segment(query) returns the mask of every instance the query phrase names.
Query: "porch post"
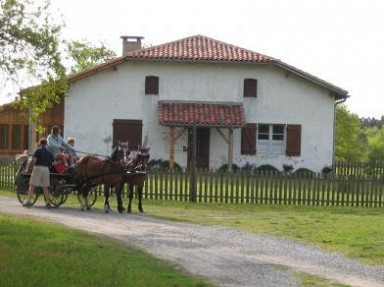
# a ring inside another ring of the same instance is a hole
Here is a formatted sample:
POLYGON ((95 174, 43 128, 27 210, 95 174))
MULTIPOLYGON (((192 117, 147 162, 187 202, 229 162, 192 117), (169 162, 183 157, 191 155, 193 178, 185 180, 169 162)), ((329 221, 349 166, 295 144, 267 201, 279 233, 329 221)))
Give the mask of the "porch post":
POLYGON ((175 127, 170 127, 170 139, 169 156, 169 167, 171 171, 174 171, 174 162, 175 144, 176 139, 175 134, 175 127))
POLYGON ((196 163, 196 153, 197 133, 197 128, 195 124, 193 125, 192 134, 192 161, 190 169, 191 169, 190 186, 190 194, 189 196, 190 202, 196 202, 196 194, 197 182, 196 163))
POLYGON ((233 158, 233 130, 234 129, 230 128, 228 130, 228 172, 232 172, 233 158))

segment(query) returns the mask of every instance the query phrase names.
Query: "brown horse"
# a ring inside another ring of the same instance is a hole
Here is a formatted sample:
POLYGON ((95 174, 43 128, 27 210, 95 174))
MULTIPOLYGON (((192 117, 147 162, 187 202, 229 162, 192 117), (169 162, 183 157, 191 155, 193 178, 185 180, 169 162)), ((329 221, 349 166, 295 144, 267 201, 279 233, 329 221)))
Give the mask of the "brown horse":
MULTIPOLYGON (((129 157, 130 154, 129 145, 128 141, 124 142, 119 141, 118 139, 118 144, 112 149, 112 153, 111 154, 110 159, 115 162, 119 162, 124 168, 126 172, 127 171, 129 163, 131 161, 129 157)), ((109 202, 109 199, 112 193, 113 188, 114 189, 116 193, 118 204, 118 205, 122 206, 122 201, 121 190, 124 184, 122 183, 121 183, 117 185, 111 184, 105 184, 104 187, 104 193, 105 197, 104 210, 107 213, 111 210, 109 202)))
POLYGON ((138 187, 137 188, 138 204, 138 209, 140 213, 144 212, 142 205, 142 201, 143 189, 146 178, 146 172, 148 168, 148 161, 150 156, 149 151, 150 148, 147 148, 139 146, 136 156, 131 163, 132 168, 130 173, 125 174, 123 177, 123 182, 122 187, 124 183, 129 183, 129 200, 127 212, 130 213, 132 212, 131 204, 132 202, 134 191, 134 186, 138 187))
POLYGON ((83 211, 85 206, 85 208, 90 209, 88 205, 87 197, 91 188, 94 186, 102 184, 114 185, 117 189, 121 189, 122 182, 123 176, 125 172, 124 166, 118 161, 114 161, 110 159, 102 160, 94 155, 88 155, 81 158, 78 162, 78 190, 80 195, 81 207, 83 211))
POLYGON ((122 182, 117 186, 111 185, 106 189, 105 194, 105 211, 108 212, 109 208, 109 198, 111 193, 111 189, 114 188, 116 192, 116 196, 118 205, 118 210, 121 214, 125 210, 123 206, 122 199, 122 190, 126 182, 129 186, 129 196, 128 213, 132 212, 131 204, 132 202, 134 191, 134 186, 138 187, 137 188, 138 201, 138 208, 140 212, 143 212, 142 201, 142 192, 143 188, 146 178, 147 165, 149 158, 149 148, 139 146, 136 155, 136 157, 132 159, 122 158, 122 153, 118 153, 112 154, 115 160, 119 160, 125 166, 126 170, 122 178, 122 182))

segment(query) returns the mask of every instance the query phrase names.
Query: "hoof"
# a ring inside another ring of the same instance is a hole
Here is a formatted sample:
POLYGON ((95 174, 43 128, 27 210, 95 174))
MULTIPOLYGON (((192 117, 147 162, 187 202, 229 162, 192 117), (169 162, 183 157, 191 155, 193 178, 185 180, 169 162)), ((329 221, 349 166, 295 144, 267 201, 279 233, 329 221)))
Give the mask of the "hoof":
POLYGON ((141 208, 139 208, 139 212, 142 213, 144 213, 144 210, 141 208))
POLYGON ((127 213, 132 213, 132 209, 130 207, 127 211, 127 213))
POLYGON ((118 207, 118 212, 120 213, 122 213, 126 210, 122 207, 118 207))

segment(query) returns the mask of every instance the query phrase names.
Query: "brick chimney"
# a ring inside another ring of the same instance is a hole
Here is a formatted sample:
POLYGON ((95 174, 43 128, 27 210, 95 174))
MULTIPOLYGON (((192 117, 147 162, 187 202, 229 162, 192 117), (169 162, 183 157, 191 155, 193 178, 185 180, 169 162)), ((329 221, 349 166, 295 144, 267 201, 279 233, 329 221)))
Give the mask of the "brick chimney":
POLYGON ((123 46, 122 52, 122 56, 126 56, 129 53, 133 51, 140 50, 141 48, 141 40, 145 38, 141 36, 121 36, 123 43, 122 48, 123 46))

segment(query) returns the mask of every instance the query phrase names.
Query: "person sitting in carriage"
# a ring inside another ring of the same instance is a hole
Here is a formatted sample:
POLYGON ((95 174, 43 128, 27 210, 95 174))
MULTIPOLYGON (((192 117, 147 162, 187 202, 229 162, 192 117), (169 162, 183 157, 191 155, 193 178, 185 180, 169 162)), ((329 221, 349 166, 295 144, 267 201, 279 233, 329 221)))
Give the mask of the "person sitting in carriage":
POLYGON ((70 154, 70 152, 74 151, 73 147, 70 145, 60 136, 61 130, 58 126, 54 126, 51 131, 51 133, 47 138, 47 148, 54 156, 56 160, 58 154, 62 153, 61 149, 65 148, 64 149, 67 154, 70 154))
POLYGON ((68 156, 65 152, 65 150, 64 148, 60 148, 60 152, 56 155, 55 160, 53 164, 54 168, 57 173, 64 173, 68 167, 68 156))
POLYGON ((75 141, 73 137, 69 137, 67 138, 67 142, 71 147, 73 149, 69 150, 68 157, 68 163, 69 167, 71 167, 75 165, 78 159, 78 157, 74 148, 75 141))

